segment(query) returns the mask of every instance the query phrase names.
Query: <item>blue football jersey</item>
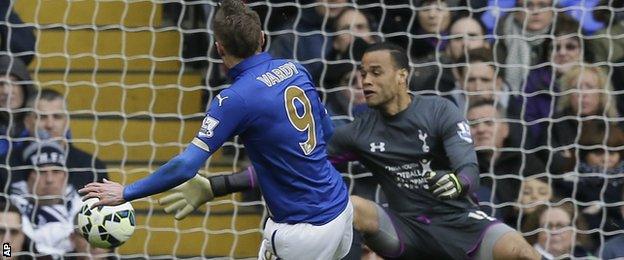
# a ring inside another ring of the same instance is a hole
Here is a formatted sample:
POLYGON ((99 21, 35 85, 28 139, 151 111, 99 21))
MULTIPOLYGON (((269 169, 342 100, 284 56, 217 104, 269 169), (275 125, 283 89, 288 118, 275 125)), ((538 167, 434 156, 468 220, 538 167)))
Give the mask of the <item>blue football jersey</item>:
POLYGON ((236 135, 240 136, 256 171, 259 184, 271 216, 274 221, 280 223, 300 223, 323 224, 332 220, 346 208, 348 197, 347 189, 340 175, 327 159, 325 136, 332 129, 326 129, 329 118, 312 82, 309 73, 299 64, 289 60, 274 59, 267 53, 261 53, 246 59, 229 70, 229 75, 235 82, 228 88, 223 90, 212 100, 197 136, 192 143, 210 153, 214 152, 226 141, 236 135))

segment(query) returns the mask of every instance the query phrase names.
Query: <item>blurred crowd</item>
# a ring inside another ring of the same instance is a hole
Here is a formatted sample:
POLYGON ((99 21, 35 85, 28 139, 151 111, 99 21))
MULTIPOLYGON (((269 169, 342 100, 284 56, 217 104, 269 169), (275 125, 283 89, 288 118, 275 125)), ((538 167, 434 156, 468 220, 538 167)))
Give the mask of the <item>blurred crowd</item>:
POLYGON ((18 14, 12 10, 12 1, 0 1, 0 17, 4 20, 0 24, 0 237, 3 243, 3 254, 6 250, 4 243, 11 247, 11 255, 13 259, 30 259, 89 258, 93 256, 106 257, 109 250, 94 248, 74 229, 76 214, 83 205, 77 190, 88 183, 107 178, 106 166, 97 158, 73 145, 69 125, 70 119, 66 104, 65 95, 52 89, 41 89, 36 86, 27 67, 36 55, 35 50, 36 40, 33 27, 23 23, 18 14))
MULTIPOLYGON (((550 259, 564 256, 613 258, 624 257, 624 154, 624 136, 621 115, 624 108, 624 2, 608 0, 404 0, 391 1, 317 0, 299 1, 276 0, 272 1, 248 1, 261 15, 267 37, 266 50, 276 57, 298 60, 309 70, 336 125, 347 123, 367 110, 358 69, 363 50, 376 41, 390 41, 404 47, 408 52, 412 69, 409 84, 415 94, 440 95, 454 102, 465 114, 470 123, 482 175, 481 188, 475 196, 484 210, 522 232, 544 257, 550 259)), ((345 166, 353 193, 383 201, 383 197, 367 179, 366 170, 357 164, 345 166)), ((207 101, 218 93, 219 87, 229 82, 222 66, 215 63, 207 67, 207 101)), ((213 9, 204 7, 199 14, 199 19, 209 18, 213 9)), ((188 17, 177 14, 170 24, 181 25, 188 17)), ((209 47, 199 53, 217 58, 209 47)), ((207 47, 212 40, 207 33, 207 47)))
POLYGON ((77 190, 94 181, 101 181, 107 177, 106 167, 99 159, 90 154, 75 147, 72 141, 69 126, 70 119, 64 94, 50 89, 40 89, 34 86, 25 64, 20 59, 7 55, 0 55, 0 235, 2 241, 10 244, 14 259, 57 259, 61 257, 77 258, 93 255, 105 255, 109 250, 93 248, 74 228, 76 215, 83 205, 77 190))

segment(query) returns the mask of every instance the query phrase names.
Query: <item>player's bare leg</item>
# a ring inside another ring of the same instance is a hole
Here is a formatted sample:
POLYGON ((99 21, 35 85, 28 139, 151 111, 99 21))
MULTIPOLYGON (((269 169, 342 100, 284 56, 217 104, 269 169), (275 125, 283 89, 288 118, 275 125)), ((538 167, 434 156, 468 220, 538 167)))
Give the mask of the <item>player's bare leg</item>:
POLYGON ((357 196, 350 196, 350 199, 354 207, 354 228, 358 231, 362 233, 365 243, 370 249, 379 254, 384 256, 395 257, 402 253, 401 241, 399 240, 399 236, 388 215, 380 206, 373 202, 357 196))
POLYGON ((540 255, 519 233, 514 231, 515 232, 509 232, 500 237, 496 242, 493 249, 493 259, 499 260, 500 259, 529 259, 534 260, 541 259, 540 255))

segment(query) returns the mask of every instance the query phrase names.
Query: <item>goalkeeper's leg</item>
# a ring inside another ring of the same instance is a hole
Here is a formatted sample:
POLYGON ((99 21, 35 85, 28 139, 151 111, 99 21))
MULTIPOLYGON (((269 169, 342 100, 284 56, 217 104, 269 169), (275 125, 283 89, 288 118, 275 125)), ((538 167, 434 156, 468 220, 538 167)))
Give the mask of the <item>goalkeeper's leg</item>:
POLYGON ((367 246, 376 253, 386 257, 397 257, 403 253, 404 246, 401 243, 397 229, 393 224, 391 219, 381 207, 375 203, 357 196, 351 196, 350 199, 354 205, 355 210, 354 219, 354 226, 357 231, 361 232, 367 246))
POLYGON ((499 229, 494 226, 486 231, 486 232, 481 243, 481 247, 474 259, 496 259, 494 260, 503 259, 531 259, 536 260, 541 258, 540 254, 516 231, 501 223, 500 226, 504 226, 511 230, 511 231, 501 234, 504 228, 499 229))
POLYGON ((355 208, 354 223, 356 230, 362 233, 367 246, 380 255, 391 258, 411 259, 416 258, 454 259, 467 255, 465 249, 471 247, 476 241, 478 246, 473 259, 540 259, 539 255, 524 239, 519 233, 502 223, 496 223, 494 219, 469 217, 471 212, 461 213, 456 216, 452 216, 452 221, 446 220, 442 222, 438 219, 438 223, 430 223, 426 220, 424 225, 412 225, 413 229, 401 222, 396 214, 391 214, 373 202, 356 196, 350 196, 355 208))

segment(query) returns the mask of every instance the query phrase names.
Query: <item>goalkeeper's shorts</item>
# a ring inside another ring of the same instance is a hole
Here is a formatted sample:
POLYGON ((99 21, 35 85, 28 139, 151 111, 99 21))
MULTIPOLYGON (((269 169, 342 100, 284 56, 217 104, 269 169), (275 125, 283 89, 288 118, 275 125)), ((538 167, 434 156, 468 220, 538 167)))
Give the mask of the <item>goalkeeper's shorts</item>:
POLYGON ((496 219, 478 210, 472 210, 461 213, 457 213, 432 216, 419 215, 415 216, 400 215, 390 209, 386 209, 398 233, 399 238, 402 244, 403 251, 397 259, 472 259, 477 256, 484 257, 490 256, 493 249, 494 242, 504 234, 514 230, 496 219))
POLYGON ((281 223, 275 223, 269 218, 266 223, 263 233, 263 240, 260 247, 259 255, 259 259, 264 260, 281 259, 288 260, 292 259, 299 260, 305 260, 320 259, 324 260, 339 259, 347 255, 350 249, 353 238, 353 207, 350 201, 344 211, 331 221, 321 226, 317 226, 306 223, 291 224, 281 223))

